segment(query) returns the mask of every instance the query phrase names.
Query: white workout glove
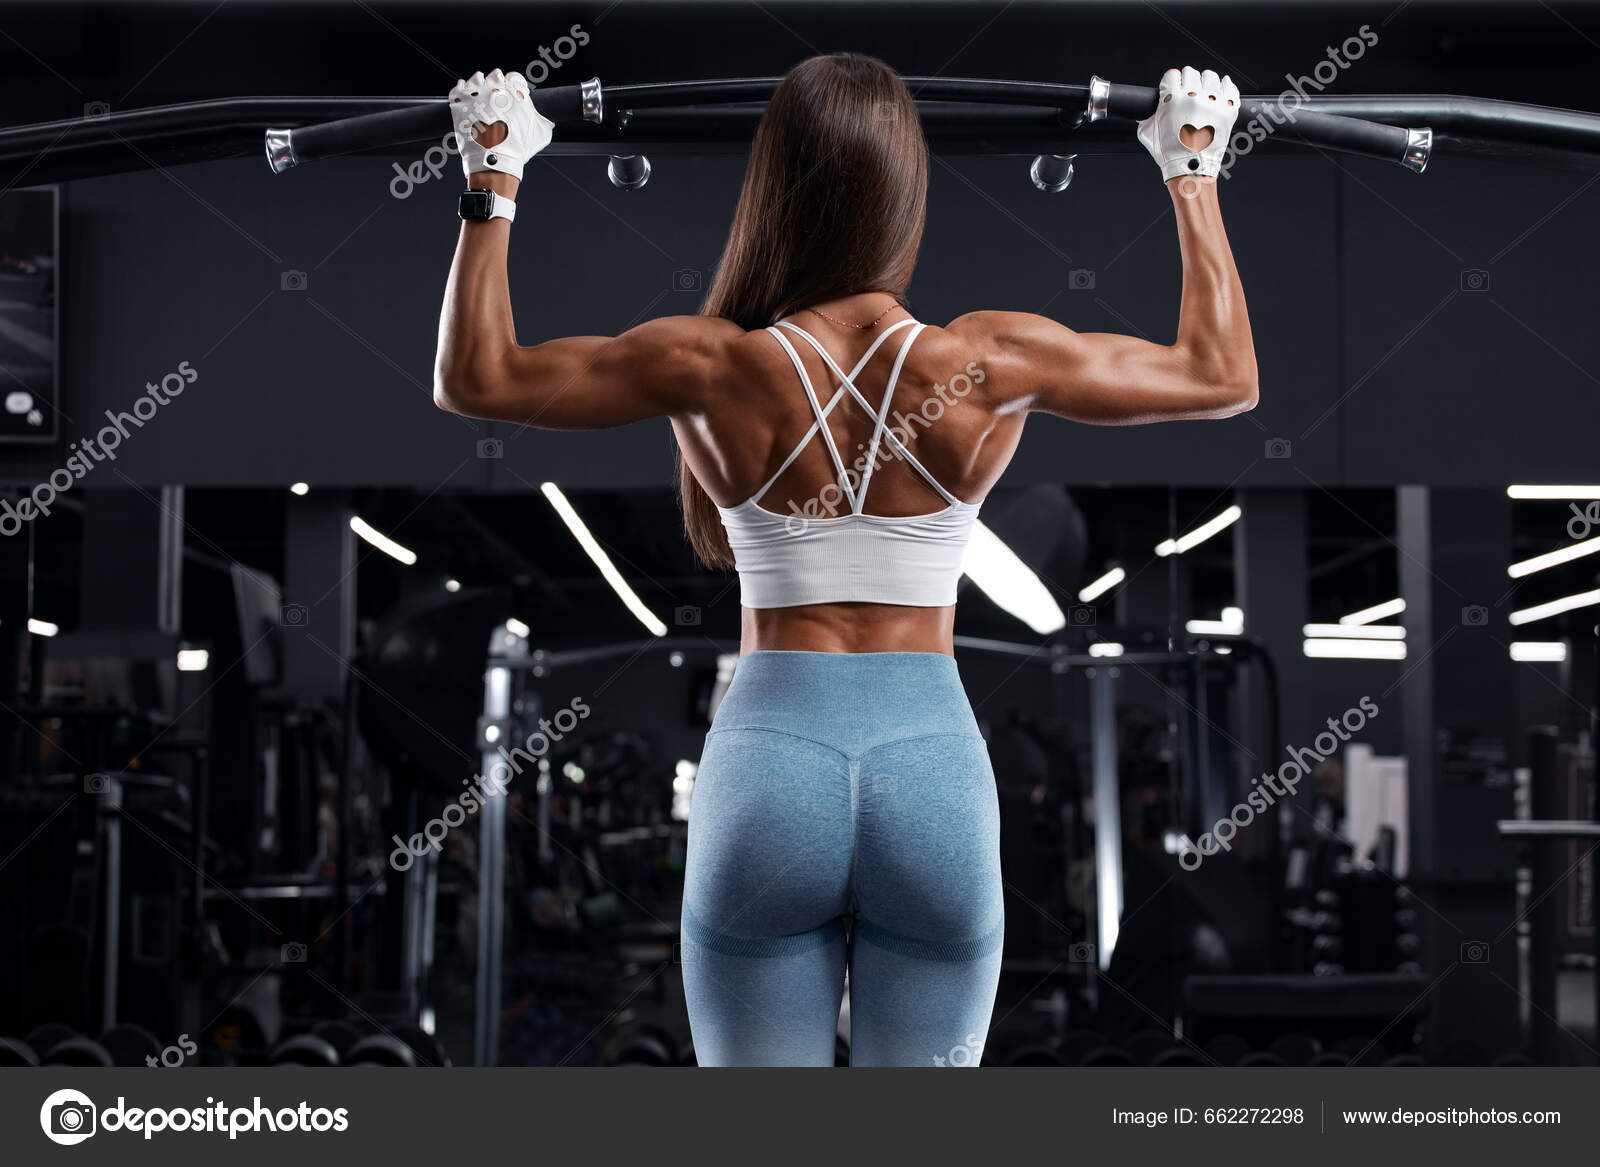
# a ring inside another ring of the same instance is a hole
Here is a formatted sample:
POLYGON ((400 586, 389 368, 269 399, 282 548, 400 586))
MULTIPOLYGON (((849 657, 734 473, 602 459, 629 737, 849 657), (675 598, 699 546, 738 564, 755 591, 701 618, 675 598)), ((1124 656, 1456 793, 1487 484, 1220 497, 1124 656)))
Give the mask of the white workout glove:
POLYGON ((552 138, 553 124, 534 107, 526 80, 515 71, 505 75, 497 68, 486 76, 480 71, 465 80, 459 80, 449 95, 464 171, 467 176, 484 171, 495 171, 521 178, 526 161, 549 144, 552 138), (472 135, 496 123, 504 123, 507 130, 506 139, 494 146, 483 146, 472 135))
POLYGON ((1229 77, 1220 77, 1211 69, 1200 72, 1186 65, 1181 71, 1175 68, 1167 70, 1160 81, 1158 103, 1155 113, 1138 124, 1138 137, 1162 170, 1163 181, 1185 176, 1217 177, 1239 109, 1240 95, 1229 77), (1184 126, 1213 129, 1210 144, 1197 151, 1185 146, 1180 135, 1184 126))

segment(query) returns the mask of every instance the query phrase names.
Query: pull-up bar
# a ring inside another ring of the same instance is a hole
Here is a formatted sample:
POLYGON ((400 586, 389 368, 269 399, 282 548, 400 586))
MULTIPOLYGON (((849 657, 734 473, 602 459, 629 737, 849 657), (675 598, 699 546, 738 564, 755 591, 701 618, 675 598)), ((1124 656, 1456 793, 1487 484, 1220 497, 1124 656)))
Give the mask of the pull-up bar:
MULTIPOLYGON (((0 130, 0 185, 35 184, 253 154, 265 142, 273 171, 337 154, 391 152, 397 147, 443 141, 454 129, 443 97, 238 97, 109 113, 0 130)), ((1529 163, 1600 169, 1600 114, 1479 98, 1438 95, 1287 95, 1243 97, 1234 135, 1250 134, 1253 148, 1292 146, 1378 157, 1420 172, 1437 153, 1529 163)), ((1035 155, 1034 180, 1043 190, 1065 187, 1072 156, 1136 150, 1139 144, 1124 126, 1154 110, 1156 90, 1093 79, 1087 84, 907 76, 930 147, 937 153, 1035 155)), ((599 81, 534 90, 534 104, 562 127, 545 154, 610 157, 612 180, 623 187, 642 185, 647 154, 743 153, 778 77, 603 86, 599 81)))

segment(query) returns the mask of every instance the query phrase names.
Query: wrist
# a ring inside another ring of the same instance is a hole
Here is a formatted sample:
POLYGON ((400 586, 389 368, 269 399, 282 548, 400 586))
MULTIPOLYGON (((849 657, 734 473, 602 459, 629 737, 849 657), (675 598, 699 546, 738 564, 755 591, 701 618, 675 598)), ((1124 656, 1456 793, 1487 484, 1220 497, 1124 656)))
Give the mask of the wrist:
POLYGON ((497 196, 514 200, 520 185, 520 179, 515 176, 496 171, 485 170, 468 175, 466 184, 469 189, 486 189, 494 192, 497 196))

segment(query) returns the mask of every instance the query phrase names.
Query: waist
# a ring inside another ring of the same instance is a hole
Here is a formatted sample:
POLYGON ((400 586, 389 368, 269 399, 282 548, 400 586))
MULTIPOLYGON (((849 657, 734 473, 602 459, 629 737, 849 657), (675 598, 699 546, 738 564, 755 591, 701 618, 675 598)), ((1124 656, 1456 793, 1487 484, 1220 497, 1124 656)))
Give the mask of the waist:
POLYGON ((954 658, 938 652, 874 652, 842 653, 762 650, 741 657, 732 682, 715 716, 712 732, 744 728, 772 729, 824 743, 852 755, 910 737, 954 733, 979 734, 954 658))
POLYGON ((771 608, 741 608, 741 651, 746 654, 757 651, 805 651, 846 654, 900 652, 953 654, 954 606, 920 607, 854 602, 771 608))

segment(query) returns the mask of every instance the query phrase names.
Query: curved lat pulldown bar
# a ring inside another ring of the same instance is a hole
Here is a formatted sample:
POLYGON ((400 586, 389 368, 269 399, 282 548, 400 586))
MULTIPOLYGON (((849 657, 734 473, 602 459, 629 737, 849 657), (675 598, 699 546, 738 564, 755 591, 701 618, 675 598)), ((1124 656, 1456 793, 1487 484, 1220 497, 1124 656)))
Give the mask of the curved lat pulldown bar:
MULTIPOLYGON (((38 184, 252 154, 266 141, 269 162, 276 173, 318 158, 443 142, 453 129, 444 98, 370 98, 244 97, 149 108, 0 130, 0 185, 38 184)), ((1486 157, 1540 165, 1600 169, 1600 115, 1479 98, 1434 95, 1314 96, 1245 96, 1234 133, 1257 128, 1252 141, 1274 150, 1284 145, 1378 157, 1420 172, 1435 154, 1486 157)), ((982 79, 907 77, 931 148, 937 153, 1033 155, 1031 178, 1041 190, 1061 190, 1069 183, 1074 156, 1138 150, 1135 137, 1111 122, 1142 118, 1155 107, 1156 90, 1092 79, 1089 85, 982 79)), ((607 157, 613 183, 634 190, 650 177, 649 154, 743 153, 778 77, 608 86, 597 81, 533 90, 535 105, 564 128, 545 153, 607 157)))

